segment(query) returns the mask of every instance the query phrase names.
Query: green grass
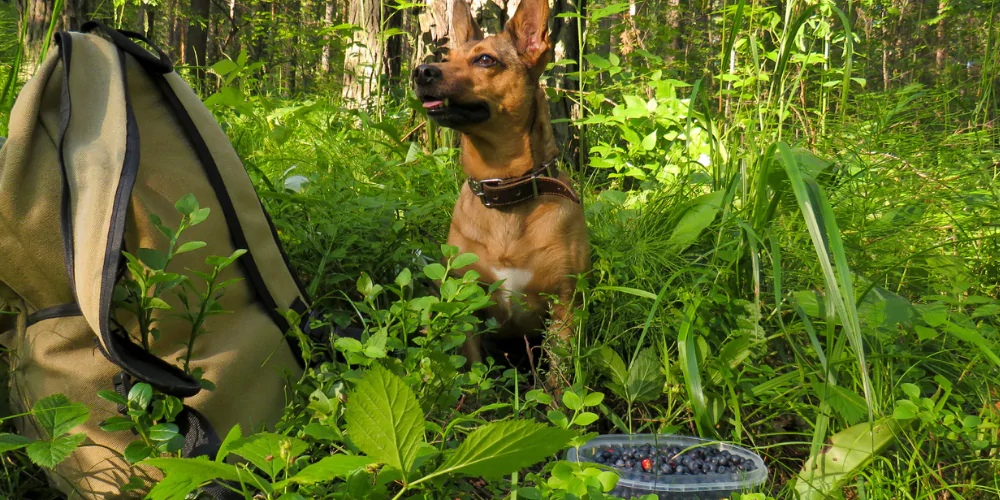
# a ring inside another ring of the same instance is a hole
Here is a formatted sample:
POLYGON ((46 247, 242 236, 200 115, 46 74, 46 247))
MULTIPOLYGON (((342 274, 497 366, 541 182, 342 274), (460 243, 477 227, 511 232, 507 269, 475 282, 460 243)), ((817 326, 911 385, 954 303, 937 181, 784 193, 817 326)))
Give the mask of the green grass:
MULTIPOLYGON (((657 61, 622 61, 621 71, 600 70, 585 76, 589 89, 601 88, 611 101, 583 101, 592 156, 581 180, 595 266, 584 287, 574 381, 606 396, 591 432, 657 432, 713 436, 752 448, 765 457, 772 475, 764 492, 776 498, 795 498, 793 481, 808 459, 871 419, 894 418, 900 424, 890 444, 848 466, 834 489, 856 499, 996 498, 1000 493, 997 427, 1000 423, 1000 317, 1000 246, 998 242, 1000 139, 992 93, 959 91, 992 88, 989 81, 963 81, 960 89, 913 86, 876 92, 851 81, 855 52, 833 36, 808 35, 802 46, 840 43, 838 87, 797 61, 796 31, 815 11, 796 12, 790 4, 775 30, 765 30, 738 9, 732 12, 724 47, 739 50, 738 76, 749 81, 742 94, 723 91, 711 80, 676 82, 657 72, 657 61), (613 390, 602 347, 611 347, 629 367, 645 348, 654 350, 656 362, 648 383, 658 388, 650 399, 624 397, 613 390), (750 34, 765 36, 777 51, 766 79, 760 78, 764 47, 747 42, 750 34), (647 111, 624 119, 615 113, 630 107, 647 111)), ((438 257, 462 178, 447 134, 414 130, 425 118, 407 103, 388 103, 384 112, 371 116, 341 107, 338 98, 317 94, 308 101, 278 100, 244 89, 248 103, 239 114, 224 105, 216 111, 271 212, 293 263, 331 322, 360 324, 391 304, 384 296, 367 305, 356 284, 364 272, 376 283, 390 284, 404 267, 417 271, 438 257), (295 175, 309 179, 302 189, 289 188, 295 175)), ((0 484, 0 497, 39 498, 40 476, 20 453, 3 454, 6 477, 0 484)), ((505 377, 487 386, 456 385, 478 408, 491 403, 522 403, 527 388, 505 377)), ((429 420, 445 422, 453 414, 436 407, 429 420)), ((497 494, 509 492, 509 481, 489 483, 497 494)), ((831 13, 833 30, 844 35, 840 14, 831 13)), ((427 280, 420 280, 413 294, 431 294, 427 280)), ((524 415, 545 421, 545 412, 534 409, 524 415)), ((984 53, 999 54, 996 42, 984 53)))

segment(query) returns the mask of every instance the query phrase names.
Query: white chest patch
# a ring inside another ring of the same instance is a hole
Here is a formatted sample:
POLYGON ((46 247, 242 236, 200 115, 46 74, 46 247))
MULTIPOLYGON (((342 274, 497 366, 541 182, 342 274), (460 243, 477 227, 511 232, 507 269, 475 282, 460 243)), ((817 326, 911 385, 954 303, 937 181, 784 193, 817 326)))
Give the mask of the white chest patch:
POLYGON ((512 301, 512 295, 518 296, 523 294, 533 277, 533 273, 527 270, 514 268, 505 268, 501 269, 493 268, 492 269, 497 281, 504 280, 498 291, 498 305, 502 306, 508 310, 511 316, 517 316, 524 311, 517 297, 512 301))

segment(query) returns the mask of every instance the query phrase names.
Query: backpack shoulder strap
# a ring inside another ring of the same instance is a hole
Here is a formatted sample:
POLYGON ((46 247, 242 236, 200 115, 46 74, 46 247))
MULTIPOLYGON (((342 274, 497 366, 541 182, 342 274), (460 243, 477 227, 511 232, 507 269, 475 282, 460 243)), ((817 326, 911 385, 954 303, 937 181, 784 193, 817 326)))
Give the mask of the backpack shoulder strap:
POLYGON ((58 151, 64 180, 61 219, 64 238, 64 254, 76 300, 85 319, 98 336, 104 354, 133 377, 179 397, 191 397, 201 390, 199 383, 178 368, 147 352, 122 335, 113 332, 110 324, 111 302, 121 263, 127 209, 139 167, 139 133, 128 92, 125 49, 97 36, 80 33, 61 32, 55 35, 63 66, 58 151))

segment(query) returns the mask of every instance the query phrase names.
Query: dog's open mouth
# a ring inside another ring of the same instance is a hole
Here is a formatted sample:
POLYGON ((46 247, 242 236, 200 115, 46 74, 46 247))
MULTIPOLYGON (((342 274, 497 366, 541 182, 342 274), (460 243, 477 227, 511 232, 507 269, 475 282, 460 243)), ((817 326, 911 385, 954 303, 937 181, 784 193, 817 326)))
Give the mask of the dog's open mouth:
POLYGON ((484 102, 463 103, 447 97, 441 97, 430 95, 425 95, 421 97, 422 104, 430 117, 442 125, 450 127, 457 127, 484 122, 490 118, 490 112, 488 105, 484 102))

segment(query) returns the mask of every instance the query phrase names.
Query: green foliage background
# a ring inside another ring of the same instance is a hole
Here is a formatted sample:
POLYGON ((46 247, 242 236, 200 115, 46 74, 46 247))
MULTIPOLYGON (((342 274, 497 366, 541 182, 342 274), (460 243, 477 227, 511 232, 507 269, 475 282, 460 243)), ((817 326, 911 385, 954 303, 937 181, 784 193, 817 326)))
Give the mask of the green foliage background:
MULTIPOLYGON (((792 2, 641 3, 638 16, 627 16, 628 4, 593 3, 581 14, 583 65, 557 60, 578 90, 549 81, 550 99, 574 102, 573 133, 587 146, 573 174, 581 186, 593 248, 594 271, 580 291, 584 303, 575 354, 574 386, 605 393, 586 429, 600 433, 658 432, 718 437, 756 450, 772 470, 765 493, 778 498, 824 498, 803 483, 849 498, 994 498, 999 494, 1000 336, 999 325, 1000 130, 997 126, 1000 52, 999 2, 792 2), (829 456, 819 452, 855 447, 860 438, 865 449, 835 474, 817 479, 809 468, 829 456)), ((371 292, 413 270, 407 301, 429 294, 421 268, 438 259, 460 182, 452 134, 430 125, 403 76, 381 83, 384 99, 368 108, 343 100, 337 62, 329 75, 316 70, 324 27, 287 14, 260 17, 262 3, 249 2, 246 11, 257 13, 228 50, 218 50, 203 84, 204 96, 240 153, 298 270, 331 323, 386 327, 381 349, 416 355, 393 343, 409 329, 394 323, 396 296, 371 292), (253 51, 265 35, 275 39, 261 55, 253 51)), ((476 372, 452 383, 420 377, 421 368, 404 363, 399 371, 432 421, 441 424, 482 407, 484 420, 507 418, 510 412, 489 405, 529 405, 522 415, 557 424, 570 420, 532 406, 510 371, 476 372), (470 408, 457 403, 460 395, 476 401, 470 408)), ((9 4, 0 3, 0 79, 16 88, 25 78, 11 70, 18 43, 17 14, 9 4)), ((41 483, 36 472, 22 472, 24 456, 6 452, 0 494, 34 499, 41 483)), ((519 484, 517 474, 482 486, 454 479, 435 485, 476 499, 507 495, 519 484)), ((137 7, 128 2, 114 21, 132 25, 137 7)), ((457 344, 445 344, 427 357, 443 364, 457 344)), ((333 59, 341 58, 348 38, 331 36, 333 59)), ((312 422, 290 419, 283 431, 293 436, 312 422)), ((0 102, 0 136, 5 130, 11 98, 0 102)), ((351 371, 382 358, 364 350, 351 371)), ((312 387, 332 398, 336 390, 319 378, 312 387)), ((413 45, 418 34, 412 29, 396 35, 413 45)))

